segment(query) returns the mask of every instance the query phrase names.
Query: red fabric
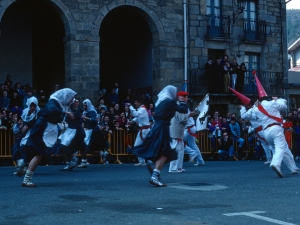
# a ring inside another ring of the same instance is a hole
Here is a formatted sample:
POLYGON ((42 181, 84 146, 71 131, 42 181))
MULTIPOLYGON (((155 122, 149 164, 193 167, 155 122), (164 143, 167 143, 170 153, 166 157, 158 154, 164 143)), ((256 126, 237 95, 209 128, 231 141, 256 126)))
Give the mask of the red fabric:
POLYGON ((142 135, 142 130, 150 128, 150 126, 142 126, 141 128, 140 126, 140 131, 139 132, 140 138, 144 141, 145 140, 142 135))
POLYGON ((283 121, 282 119, 275 116, 270 115, 263 107, 264 106, 260 105, 258 107, 259 111, 260 111, 267 116, 271 118, 280 123, 284 122, 283 121))
POLYGON ((291 137, 292 133, 291 135, 291 130, 293 126, 293 123, 291 122, 285 122, 283 123, 283 127, 285 130, 284 132, 286 141, 290 149, 291 149, 291 143, 292 139, 291 137))
POLYGON ((187 127, 188 131, 188 133, 192 136, 196 138, 198 138, 198 135, 194 133, 191 132, 191 128, 195 127, 193 126, 195 125, 192 125, 187 127))
POLYGON ((262 130, 262 126, 258 126, 260 127, 255 128, 255 130, 257 137, 265 141, 267 144, 268 145, 267 141, 262 137, 260 136, 258 132, 262 130))

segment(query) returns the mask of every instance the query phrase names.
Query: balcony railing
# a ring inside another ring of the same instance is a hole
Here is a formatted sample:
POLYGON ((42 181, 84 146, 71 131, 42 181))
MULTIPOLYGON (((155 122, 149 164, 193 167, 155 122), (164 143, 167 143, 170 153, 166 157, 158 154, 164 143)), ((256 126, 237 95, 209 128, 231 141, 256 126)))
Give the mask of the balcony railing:
POLYGON ((245 19, 244 19, 244 40, 253 41, 265 41, 266 37, 266 21, 264 20, 245 19))
POLYGON ((210 38, 223 38, 230 37, 230 18, 229 16, 225 16, 217 15, 209 14, 211 15, 206 15, 207 21, 207 37, 210 38))
MULTIPOLYGON (((282 96, 284 95, 284 74, 281 72, 271 72, 261 70, 256 72, 259 79, 267 94, 271 96, 271 95, 282 96)), ((209 87, 208 86, 208 78, 205 73, 205 69, 191 69, 189 72, 188 85, 189 93, 196 95, 205 95, 208 91, 209 87)), ((245 72, 243 94, 248 95, 252 95, 257 96, 258 92, 257 91, 255 80, 252 74, 252 71, 245 72)), ((212 94, 221 94, 219 93, 209 93, 212 94)), ((218 89, 223 89, 223 86, 218 89)))

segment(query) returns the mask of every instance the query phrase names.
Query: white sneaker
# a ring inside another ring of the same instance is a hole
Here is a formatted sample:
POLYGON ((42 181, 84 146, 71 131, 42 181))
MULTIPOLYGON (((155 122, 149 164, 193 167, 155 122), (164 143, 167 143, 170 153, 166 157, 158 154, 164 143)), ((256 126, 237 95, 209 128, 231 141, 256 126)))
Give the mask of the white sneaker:
POLYGON ((295 160, 299 160, 299 156, 297 156, 296 155, 295 160))
POLYGON ((292 172, 291 170, 291 174, 298 174, 298 172, 295 168, 292 172))
POLYGON ((136 163, 138 164, 134 164, 134 166, 146 166, 146 163, 136 163))
POLYGON ((271 160, 268 160, 263 163, 266 165, 271 164, 271 160))
POLYGON ((157 187, 166 187, 167 185, 163 183, 162 184, 159 180, 152 177, 151 177, 149 181, 149 183, 155 185, 157 187))
POLYGON ((283 177, 281 170, 279 166, 271 165, 270 167, 273 169, 280 178, 284 178, 283 177))
POLYGON ((200 162, 193 165, 196 166, 206 165, 205 164, 205 162, 203 161, 200 162))

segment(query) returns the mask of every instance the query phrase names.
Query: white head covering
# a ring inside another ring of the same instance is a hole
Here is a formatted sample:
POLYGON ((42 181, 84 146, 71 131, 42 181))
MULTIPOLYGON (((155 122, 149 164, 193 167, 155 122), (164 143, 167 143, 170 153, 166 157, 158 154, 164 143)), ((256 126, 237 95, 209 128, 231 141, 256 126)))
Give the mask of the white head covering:
POLYGON ((95 111, 97 114, 95 107, 94 107, 89 99, 85 99, 83 102, 83 104, 86 104, 87 106, 87 112, 90 111, 95 111))
POLYGON ((21 117, 24 122, 28 122, 37 117, 37 115, 40 110, 40 108, 38 106, 38 101, 36 97, 33 96, 26 100, 28 101, 26 102, 27 108, 23 110, 22 115, 21 117), (33 102, 36 106, 36 108, 35 112, 31 113, 28 117, 28 113, 30 110, 30 106, 33 102))
POLYGON ((68 103, 73 99, 76 94, 76 92, 69 88, 65 88, 57 91, 50 96, 49 100, 52 99, 56 100, 60 105, 63 109, 63 110, 67 111, 68 107, 68 103))
POLYGON ((163 100, 168 99, 174 99, 176 98, 177 88, 175 86, 169 85, 167 86, 163 89, 162 90, 158 95, 158 99, 156 103, 155 104, 156 108, 163 100))

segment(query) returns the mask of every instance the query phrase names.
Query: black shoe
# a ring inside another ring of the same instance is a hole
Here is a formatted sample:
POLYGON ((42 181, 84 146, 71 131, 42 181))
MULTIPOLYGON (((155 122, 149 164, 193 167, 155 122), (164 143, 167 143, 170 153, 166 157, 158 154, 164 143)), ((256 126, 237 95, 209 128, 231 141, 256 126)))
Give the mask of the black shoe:
POLYGON ((227 160, 230 161, 234 161, 234 160, 233 156, 229 156, 227 160))
POLYGON ((62 169, 59 170, 62 171, 68 171, 66 172, 71 171, 74 170, 72 169, 74 168, 68 166, 62 169))

